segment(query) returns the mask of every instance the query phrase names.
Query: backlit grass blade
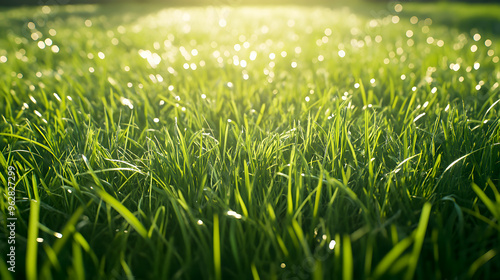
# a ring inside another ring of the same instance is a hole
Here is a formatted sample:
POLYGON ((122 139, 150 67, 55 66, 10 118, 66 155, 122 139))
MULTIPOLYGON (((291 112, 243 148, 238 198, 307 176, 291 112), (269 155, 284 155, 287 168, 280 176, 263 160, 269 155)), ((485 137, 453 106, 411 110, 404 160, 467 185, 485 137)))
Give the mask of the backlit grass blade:
POLYGON ((37 243, 38 233, 39 214, 40 206, 40 201, 34 200, 30 200, 30 211, 28 229, 27 245, 26 260, 26 276, 28 280, 33 280, 37 279, 37 255, 38 241, 37 243))
POLYGON ((38 146, 46 150, 58 161, 60 160, 55 156, 55 155, 53 151, 49 147, 38 142, 27 138, 19 135, 8 133, 0 133, 0 136, 6 136, 20 139, 28 142, 38 146))
POLYGON ((491 213, 492 213, 494 217, 498 220, 500 219, 500 209, 499 205, 494 202, 490 199, 488 197, 476 184, 472 183, 472 188, 491 213))
POLYGON ((74 277, 76 277, 72 279, 80 280, 84 280, 85 278, 85 270, 82 253, 81 248, 79 244, 75 239, 72 244, 72 248, 73 258, 72 256, 73 263, 74 277))
POLYGON ((343 241, 342 245, 343 251, 343 280, 352 280, 353 278, 353 258, 350 237, 347 235, 343 237, 342 241, 343 241))
POLYGON ((221 252, 219 226, 219 217, 216 213, 213 216, 213 250, 215 278, 217 280, 221 280, 221 252))
POLYGON ((477 260, 473 262, 468 271, 467 275, 471 278, 473 277, 477 270, 487 262, 493 258, 497 255, 497 251, 495 249, 491 249, 488 251, 477 259, 477 260))
POLYGON ((37 240, 38 236, 39 212, 40 212, 40 199, 39 197, 37 181, 34 173, 32 173, 32 182, 31 186, 33 190, 34 195, 34 199, 30 199, 30 211, 28 229, 27 245, 26 260, 26 276, 28 280, 37 279, 37 270, 38 266, 37 264, 38 244, 37 240))
POLYGON ((4 260, 1 256, 0 259, 0 273, 1 279, 6 280, 10 280, 14 279, 12 278, 14 274, 12 272, 8 270, 8 266, 6 264, 6 260, 4 260))
POLYGON ((390 250, 378 264, 375 269, 372 276, 376 279, 380 279, 390 268, 393 263, 403 254, 406 249, 410 247, 413 242, 413 237, 409 236, 398 243, 390 250))
POLYGON ((260 278, 256 267, 254 263, 252 263, 251 266, 252 275, 254 280, 260 280, 260 278))
POLYGON ((143 238, 147 239, 147 231, 137 218, 124 206, 118 201, 106 192, 100 189, 96 189, 96 192, 100 198, 118 212, 143 238))
POLYGON ((432 205, 429 203, 425 203, 422 210, 418 226, 416 230, 415 241, 414 245, 409 261, 409 267, 405 276, 407 280, 413 279, 415 271, 419 261, 420 254, 424 240, 431 211, 432 205))

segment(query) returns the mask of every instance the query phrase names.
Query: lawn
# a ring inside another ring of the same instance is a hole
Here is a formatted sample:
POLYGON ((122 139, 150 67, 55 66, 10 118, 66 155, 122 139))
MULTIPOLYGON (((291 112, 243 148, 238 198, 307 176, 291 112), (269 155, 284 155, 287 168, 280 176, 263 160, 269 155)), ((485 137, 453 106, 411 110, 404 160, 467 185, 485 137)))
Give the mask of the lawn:
POLYGON ((1 183, 0 274, 2 279, 459 279, 500 279, 500 44, 500 6, 456 4, 357 4, 350 7, 324 6, 179 6, 127 4, 0 8, 0 145, 1 183))

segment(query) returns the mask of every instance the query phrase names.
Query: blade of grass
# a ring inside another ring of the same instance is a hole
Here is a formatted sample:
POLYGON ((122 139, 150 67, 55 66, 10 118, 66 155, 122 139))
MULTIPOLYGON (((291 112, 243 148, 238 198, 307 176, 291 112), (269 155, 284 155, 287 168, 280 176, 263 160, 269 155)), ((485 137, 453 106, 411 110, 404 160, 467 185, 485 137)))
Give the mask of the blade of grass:
POLYGON ((147 239, 148 234, 147 231, 137 218, 124 206, 120 202, 103 190, 99 189, 95 189, 98 196, 105 202, 118 212, 144 239, 147 239))

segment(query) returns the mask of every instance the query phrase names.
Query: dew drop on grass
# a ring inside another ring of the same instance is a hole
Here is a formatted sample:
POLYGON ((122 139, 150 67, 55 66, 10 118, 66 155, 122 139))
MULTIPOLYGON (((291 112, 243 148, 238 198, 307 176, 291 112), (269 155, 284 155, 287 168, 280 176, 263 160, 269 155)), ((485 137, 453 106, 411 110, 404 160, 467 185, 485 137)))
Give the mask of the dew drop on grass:
POLYGON ((414 118, 413 122, 415 122, 424 116, 426 113, 421 113, 423 114, 420 114, 416 117, 414 118))
POLYGON ((121 97, 120 100, 122 104, 122 105, 127 106, 131 109, 135 108, 134 107, 131 101, 132 100, 126 99, 128 98, 121 97))
POLYGON ((43 41, 39 41, 37 44, 40 49, 44 49, 45 47, 45 43, 43 41))
POLYGON ((219 26, 221 27, 225 27, 227 24, 226 20, 223 18, 219 20, 219 26))
MULTIPOLYGON (((257 52, 255 51, 251 51, 249 58, 252 62, 253 61, 255 60, 257 56, 257 52)), ((215 55, 215 52, 214 53, 215 55)))
POLYGON ((243 216, 239 214, 234 211, 230 210, 227 213, 228 216, 231 216, 237 219, 241 219, 242 217, 243 216))
POLYGON ((285 263, 281 263, 280 266, 282 269, 286 268, 286 264, 285 263))
POLYGON ((398 5, 397 3, 394 7, 395 12, 399 13, 403 10, 403 6, 402 5, 398 3, 398 5))
POLYGON ((41 243, 45 240, 44 239, 39 237, 37 239, 36 237, 36 241, 39 243, 41 243))
POLYGON ((331 240, 329 244, 329 248, 330 250, 334 250, 334 249, 336 245, 336 241, 335 240, 331 240))
POLYGON ((198 220, 197 223, 199 225, 203 225, 203 221, 202 220, 198 220))

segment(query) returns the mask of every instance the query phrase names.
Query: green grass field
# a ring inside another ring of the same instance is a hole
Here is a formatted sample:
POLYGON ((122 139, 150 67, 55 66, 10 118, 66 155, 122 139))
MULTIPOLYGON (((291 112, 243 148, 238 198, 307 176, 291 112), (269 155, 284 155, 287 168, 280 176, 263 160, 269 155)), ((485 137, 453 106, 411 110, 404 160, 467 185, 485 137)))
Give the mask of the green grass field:
POLYGON ((441 279, 500 279, 500 62, 500 6, 483 5, 359 4, 350 8, 318 6, 189 7, 125 4, 121 5, 12 8, 0 10, 0 148, 1 180, 0 279, 9 279, 441 279), (10 221, 15 216, 15 273, 9 272, 10 221))

